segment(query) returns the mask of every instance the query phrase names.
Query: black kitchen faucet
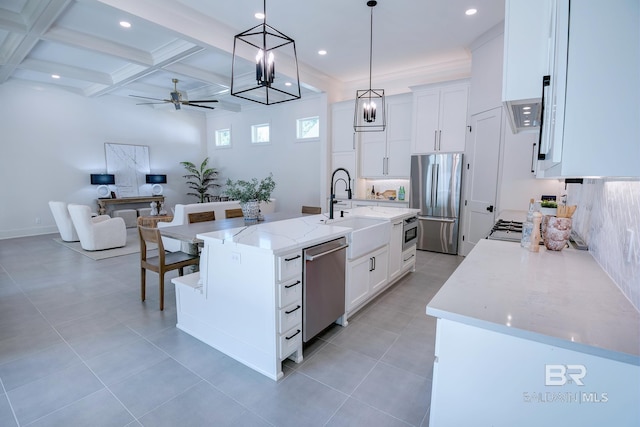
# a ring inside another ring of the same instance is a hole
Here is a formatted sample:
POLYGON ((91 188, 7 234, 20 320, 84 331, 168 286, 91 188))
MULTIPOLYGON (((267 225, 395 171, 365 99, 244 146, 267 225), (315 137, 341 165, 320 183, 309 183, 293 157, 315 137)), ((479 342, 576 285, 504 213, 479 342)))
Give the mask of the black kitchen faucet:
POLYGON ((334 204, 338 202, 335 199, 335 184, 341 180, 345 182, 346 188, 348 199, 352 199, 352 192, 350 184, 351 180, 349 172, 344 168, 338 168, 332 173, 331 184, 331 194, 329 210, 329 219, 333 219, 334 211, 334 204), (338 171, 344 171, 347 176, 347 180, 345 181, 344 178, 339 178, 334 181, 335 176, 338 171))

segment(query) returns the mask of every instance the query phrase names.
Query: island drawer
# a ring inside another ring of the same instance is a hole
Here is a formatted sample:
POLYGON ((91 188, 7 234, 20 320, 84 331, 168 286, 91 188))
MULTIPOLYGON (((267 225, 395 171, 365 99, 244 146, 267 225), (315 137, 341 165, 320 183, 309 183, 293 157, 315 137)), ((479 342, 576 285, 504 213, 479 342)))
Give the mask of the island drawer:
POLYGON ((302 255, 301 251, 297 251, 281 256, 277 257, 277 280, 282 281, 289 279, 301 274, 302 270, 302 255))
POLYGON ((302 286, 301 275, 293 279, 283 282, 278 285, 278 307, 281 308, 302 300, 302 286))
POLYGON ((286 358, 295 352, 302 348, 302 329, 300 324, 285 333, 279 336, 279 348, 278 355, 281 360, 286 358))
POLYGON ((278 315, 278 332, 283 333, 297 326, 300 327, 302 323, 302 306, 301 302, 297 302, 279 310, 278 315))

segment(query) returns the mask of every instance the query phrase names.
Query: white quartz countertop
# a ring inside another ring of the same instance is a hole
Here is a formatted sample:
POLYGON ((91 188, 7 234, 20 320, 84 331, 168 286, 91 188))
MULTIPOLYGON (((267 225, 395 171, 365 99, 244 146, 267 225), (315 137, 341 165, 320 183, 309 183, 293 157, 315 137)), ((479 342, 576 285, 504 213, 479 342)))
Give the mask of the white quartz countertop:
POLYGON ((274 253, 283 253, 298 248, 311 246, 347 235, 351 230, 351 228, 323 223, 324 215, 309 215, 307 216, 285 220, 229 229, 207 233, 198 234, 197 238, 214 243, 231 244, 238 244, 270 251, 274 253))
POLYGON ((356 217, 376 218, 391 221, 412 216, 419 210, 415 209, 373 206, 368 206, 344 210, 346 217, 340 218, 340 212, 334 212, 334 220, 329 220, 328 213, 312 215, 272 222, 258 224, 245 227, 240 227, 206 233, 197 234, 197 238, 207 242, 228 244, 233 243, 271 251, 275 253, 283 253, 296 248, 307 247, 347 235, 353 230, 348 227, 340 226, 340 220, 356 217))
POLYGON ((427 314, 548 344, 640 366, 640 314, 588 252, 567 248, 559 252, 549 251, 542 247, 538 253, 529 252, 516 243, 484 239, 480 241, 428 304, 426 310, 427 314))
MULTIPOLYGON (((397 219, 406 218, 415 215, 420 211, 419 209, 403 208, 380 206, 365 206, 344 210, 348 216, 366 217, 384 219, 392 221, 397 219)), ((339 211, 334 213, 334 218, 339 217, 339 211)))

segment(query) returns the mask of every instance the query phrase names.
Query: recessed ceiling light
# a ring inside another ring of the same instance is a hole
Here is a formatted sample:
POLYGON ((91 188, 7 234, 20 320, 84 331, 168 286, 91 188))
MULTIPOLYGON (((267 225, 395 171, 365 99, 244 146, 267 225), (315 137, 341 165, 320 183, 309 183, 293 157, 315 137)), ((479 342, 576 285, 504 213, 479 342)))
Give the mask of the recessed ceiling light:
POLYGON ((261 20, 265 19, 265 14, 262 12, 256 12, 254 15, 255 18, 261 20))
POLYGON ((318 54, 321 55, 326 55, 327 53, 327 51, 323 49, 322 49, 318 51, 318 54))
POLYGON ((285 86, 292 86, 292 83, 290 82, 285 82, 285 86))
POLYGON ((530 106, 527 106, 523 107, 523 110, 529 110, 532 108, 530 106))
POLYGON ((473 15, 477 13, 477 9, 473 8, 469 8, 471 9, 467 9, 465 12, 466 15, 469 16, 473 15))
POLYGON ((131 27, 131 23, 130 23, 126 21, 121 21, 120 20, 119 25, 124 28, 129 28, 131 27))
POLYGON ((51 78, 56 79, 60 79, 60 75, 54 74, 53 75, 52 73, 51 78))
POLYGON ((524 116, 525 115, 527 115, 531 114, 531 111, 527 110, 528 111, 523 111, 524 116))

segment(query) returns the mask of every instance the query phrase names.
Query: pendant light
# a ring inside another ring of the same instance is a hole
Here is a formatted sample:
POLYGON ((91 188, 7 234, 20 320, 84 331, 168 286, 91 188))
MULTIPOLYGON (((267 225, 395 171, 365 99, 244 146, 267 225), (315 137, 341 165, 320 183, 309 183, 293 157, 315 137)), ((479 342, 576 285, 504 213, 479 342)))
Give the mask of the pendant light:
POLYGON ((384 89, 372 89, 372 52, 373 30, 373 8, 377 5, 377 1, 369 0, 366 4, 370 7, 371 11, 370 53, 369 72, 369 90, 357 90, 354 120, 354 131, 359 132, 384 131, 386 126, 385 103, 384 89))
POLYGON ((235 36, 234 40, 231 85, 231 95, 267 105, 300 99, 300 86, 295 41, 266 23, 266 0, 263 1, 263 23, 258 25, 235 36))

